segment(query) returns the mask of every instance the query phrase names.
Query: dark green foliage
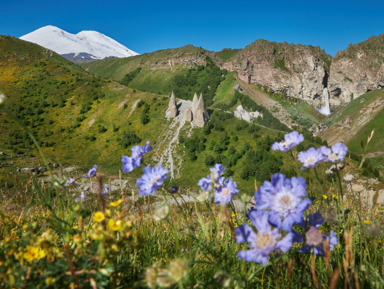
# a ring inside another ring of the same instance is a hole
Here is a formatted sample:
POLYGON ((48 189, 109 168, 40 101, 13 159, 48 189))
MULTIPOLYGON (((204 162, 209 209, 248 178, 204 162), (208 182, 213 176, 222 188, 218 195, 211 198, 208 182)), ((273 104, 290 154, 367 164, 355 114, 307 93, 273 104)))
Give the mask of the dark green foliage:
POLYGON ((92 109, 92 102, 90 101, 86 102, 88 103, 83 104, 81 110, 80 109, 80 114, 84 114, 92 109))
POLYGON ((174 77, 170 86, 170 90, 174 91, 175 95, 179 98, 192 100, 194 93, 200 94, 201 93, 203 94, 206 106, 210 106, 213 102, 214 97, 218 86, 227 74, 227 70, 222 70, 214 64, 214 63, 208 56, 206 59, 206 66, 199 65, 196 68, 187 70, 184 74, 179 74, 174 77))
POLYGON ((121 81, 122 84, 125 85, 129 85, 130 82, 140 73, 142 69, 140 67, 136 69, 129 73, 125 75, 123 79, 121 81))
POLYGON ((248 122, 247 122, 244 120, 243 120, 238 124, 236 126, 236 130, 239 131, 244 129, 248 127, 249 126, 248 122))
POLYGON ((211 155, 207 155, 204 161, 205 165, 210 167, 211 166, 212 166, 216 163, 214 157, 211 155))
POLYGON ((121 139, 118 140, 120 145, 125 149, 133 145, 141 142, 141 140, 140 138, 135 132, 131 131, 124 131, 122 135, 121 139))
POLYGON ((141 115, 141 116, 140 120, 143 125, 147 124, 150 120, 148 115, 144 110, 141 115))
POLYGON ((98 132, 100 133, 104 133, 109 129, 106 128, 102 125, 98 125, 98 132))
POLYGON ((185 139, 184 140, 184 144, 188 152, 201 152, 205 150, 205 148, 206 138, 197 136, 193 136, 193 137, 185 139))

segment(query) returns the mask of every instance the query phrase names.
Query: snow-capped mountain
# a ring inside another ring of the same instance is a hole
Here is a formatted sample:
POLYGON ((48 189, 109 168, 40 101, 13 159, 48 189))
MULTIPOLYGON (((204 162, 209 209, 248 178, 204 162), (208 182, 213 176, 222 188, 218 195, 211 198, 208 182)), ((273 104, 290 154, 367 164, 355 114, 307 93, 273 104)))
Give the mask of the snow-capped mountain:
POLYGON ((76 34, 72 34, 54 26, 48 25, 23 36, 20 39, 35 43, 46 48, 50 49, 76 63, 85 61, 102 59, 108 57, 116 57, 120 58, 133 56, 138 54, 104 34, 94 31, 82 31, 76 34))

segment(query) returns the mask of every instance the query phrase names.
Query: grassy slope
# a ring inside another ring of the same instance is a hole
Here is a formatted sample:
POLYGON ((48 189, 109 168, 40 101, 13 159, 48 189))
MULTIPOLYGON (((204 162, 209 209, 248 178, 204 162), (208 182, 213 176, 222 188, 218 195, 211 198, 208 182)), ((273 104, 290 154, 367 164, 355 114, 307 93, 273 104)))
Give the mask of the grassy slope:
MULTIPOLYGON (((2 90, 10 99, 8 107, 26 122, 41 143, 43 151, 49 161, 60 163, 65 167, 74 165, 79 168, 79 175, 83 175, 93 164, 97 164, 101 173, 118 177, 122 154, 130 154, 130 147, 123 149, 118 140, 126 130, 133 131, 142 139, 141 143, 150 140, 156 151, 165 149, 156 145, 161 135, 167 131, 169 123, 164 117, 168 102, 167 98, 146 92, 134 91, 132 89, 116 83, 95 78, 58 55, 46 51, 39 46, 16 39, 7 37, 0 42, 3 50, 8 52, 2 54, 1 79, 0 85, 2 90), (144 126, 140 120, 144 106, 131 111, 131 107, 139 100, 144 100, 150 107, 148 114, 150 122, 144 126), (89 111, 80 114, 81 109, 87 102, 91 103, 89 111), (85 117, 78 126, 74 126, 79 115, 85 117), (39 114, 35 113, 43 102, 47 103, 39 114), (105 132, 98 131, 100 126, 106 128, 105 132), (24 112, 30 109, 31 115, 24 112), (63 103, 59 105, 61 98, 63 103)), ((11 143, 16 140, 9 134, 16 131, 24 132, 3 113, 0 116, 0 121, 4 137, 0 140, 2 149, 8 156, 3 159, 7 163, 1 170, 2 175, 19 167, 33 167, 42 165, 32 144, 19 139, 17 143, 11 143), (25 153, 24 158, 16 157, 19 153, 25 153)), ((209 166, 204 164, 205 156, 213 152, 208 144, 215 143, 222 133, 213 130, 207 138, 207 150, 197 154, 197 159, 193 161, 184 155, 182 178, 176 182, 183 185, 192 186, 195 190, 197 180, 209 173, 209 166)), ((225 131, 231 138, 228 147, 232 146, 238 151, 245 142, 249 143, 251 148, 256 145, 246 130, 237 130, 236 126, 242 121, 233 118, 225 127, 225 131)), ((253 180, 241 180, 237 175, 246 160, 240 159, 233 169, 235 179, 243 190, 253 191, 253 180)), ((267 135, 276 137, 278 132, 273 130, 259 131, 261 139, 267 135)), ((203 129, 194 127, 195 135, 203 135, 203 129)), ((131 175, 133 179, 141 174, 141 169, 137 169, 131 175)), ((184 147, 179 145, 179 153, 183 155, 184 147)), ((149 153, 147 163, 153 157, 155 153, 149 153)), ((188 129, 187 125, 184 129, 186 135, 188 129)))
POLYGON ((235 93, 234 89, 232 88, 236 85, 236 81, 234 77, 235 72, 230 72, 224 81, 222 81, 218 88, 214 99, 214 103, 213 107, 215 107, 220 104, 229 104, 233 98, 235 93))
MULTIPOLYGON (((323 138, 327 139, 327 138, 332 136, 332 129, 338 126, 338 122, 344 122, 348 117, 353 122, 360 116, 362 111, 367 107, 374 104, 374 103, 381 102, 384 96, 384 90, 375 90, 367 93, 352 101, 342 108, 329 118, 325 123, 331 128, 323 134, 323 138)), ((382 151, 384 147, 384 130, 383 126, 384 112, 382 109, 377 116, 368 114, 369 117, 373 118, 358 131, 347 131, 348 134, 355 134, 348 142, 351 150, 356 153, 361 153, 362 151, 360 145, 362 138, 365 142, 373 129, 375 129, 375 134, 366 152, 371 152, 382 151)))
MULTIPOLYGON (((124 130, 131 130, 139 134, 143 141, 149 139, 153 142, 155 138, 152 132, 157 130, 165 121, 161 116, 167 106, 167 100, 161 97, 156 98, 153 94, 133 91, 121 85, 97 79, 58 55, 47 52, 42 48, 33 44, 9 37, 3 37, 0 43, 2 52, 0 76, 1 74, 0 86, 2 90, 9 98, 8 108, 16 114, 28 125, 42 145, 42 149, 50 161, 62 163, 66 165, 79 165, 85 168, 96 162, 106 168, 114 168, 117 175, 120 162, 120 158, 124 151, 117 140, 122 134, 124 130), (143 108, 135 109, 130 116, 130 109, 133 103, 139 99, 145 99, 150 106, 150 122, 145 126, 139 122, 143 108), (80 110, 88 102, 92 102, 90 110, 81 115, 80 110), (82 116, 86 118, 75 128, 77 117, 82 116), (41 113, 35 114, 42 102, 46 103, 41 113), (99 132, 99 125, 103 126, 108 130, 103 133, 99 132), (64 102, 62 106, 57 104, 61 98, 64 102), (95 135, 96 140, 85 139, 95 135), (118 131, 113 131, 113 127, 118 127, 118 131), (45 144, 53 142, 52 146, 45 144)), ((3 151, 8 155, 23 153, 36 156, 37 152, 32 152, 33 145, 26 143, 17 136, 11 137, 12 132, 19 131, 23 135, 23 130, 6 116, 3 112, 0 116, 3 137, 0 142, 3 151)), ((12 167, 42 164, 37 158, 28 165, 23 159, 14 159, 12 167)))

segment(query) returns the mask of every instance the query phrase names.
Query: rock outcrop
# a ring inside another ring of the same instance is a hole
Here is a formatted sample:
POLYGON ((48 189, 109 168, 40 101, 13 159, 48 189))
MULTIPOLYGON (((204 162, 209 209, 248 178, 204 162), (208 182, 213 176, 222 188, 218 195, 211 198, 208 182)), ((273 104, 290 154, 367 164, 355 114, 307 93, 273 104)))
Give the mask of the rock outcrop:
POLYGON ((227 62, 222 63, 221 67, 231 71, 237 71, 240 79, 248 83, 265 85, 276 91, 286 92, 286 95, 302 99, 314 105, 319 105, 324 86, 326 86, 331 58, 333 58, 318 47, 271 42, 264 40, 257 40, 239 52, 236 57, 227 62))
POLYGON ((254 118, 263 117, 262 113, 261 113, 257 111, 253 112, 249 112, 244 109, 242 105, 238 105, 240 106, 237 106, 235 112, 234 110, 234 115, 236 118, 244 120, 250 123, 251 123, 254 118))
MULTIPOLYGON (((193 98, 193 102, 184 109, 185 110, 180 113, 184 113, 183 120, 190 122, 199 127, 203 127, 205 123, 209 122, 209 115, 207 110, 205 104, 202 93, 198 99, 196 92, 193 98)), ((174 93, 172 92, 170 100, 168 109, 165 115, 169 118, 175 118, 179 113, 177 106, 176 99, 174 93)))
POLYGON ((168 108, 169 113, 169 117, 173 118, 177 116, 178 113, 176 99, 173 91, 171 94, 171 95, 168 108))
POLYGON ((332 61, 329 80, 330 102, 334 105, 338 105, 349 102, 353 99, 358 97, 368 91, 379 89, 384 87, 384 34, 380 34, 379 36, 372 36, 367 40, 357 44, 351 45, 345 50, 337 52, 332 61))
POLYGON ((203 127, 205 123, 207 123, 209 119, 209 115, 207 110, 205 104, 202 94, 200 94, 200 96, 196 105, 195 104, 195 98, 194 96, 194 101, 192 105, 193 106, 195 105, 196 109, 194 110, 192 110, 193 116, 193 124, 200 127, 203 127))

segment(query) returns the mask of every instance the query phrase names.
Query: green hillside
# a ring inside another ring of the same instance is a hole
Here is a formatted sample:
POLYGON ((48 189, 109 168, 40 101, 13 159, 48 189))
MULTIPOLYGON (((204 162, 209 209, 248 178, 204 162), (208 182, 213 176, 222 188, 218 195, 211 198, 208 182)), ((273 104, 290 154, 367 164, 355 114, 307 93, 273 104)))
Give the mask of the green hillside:
MULTIPOLYGON (((174 132, 173 121, 166 120, 165 114, 168 104, 168 97, 148 92, 139 91, 109 80, 103 80, 92 75, 54 53, 38 46, 15 38, 2 36, 0 42, 1 53, 0 88, 9 99, 8 107, 34 134, 48 160, 53 163, 59 163, 64 167, 75 166, 78 175, 82 176, 93 164, 97 164, 101 173, 117 177, 121 166, 121 155, 130 153, 130 148, 136 144, 142 144, 148 139, 155 150, 148 155, 147 164, 157 163, 168 143, 163 141, 168 135, 174 132)), ((188 123, 181 129, 175 153, 181 170, 180 177, 174 180, 167 179, 167 183, 175 183, 196 188, 196 181, 207 174, 208 168, 219 161, 228 167, 228 173, 233 175, 241 190, 253 192, 255 178, 259 184, 282 167, 284 161, 279 153, 271 152, 270 147, 273 142, 282 138, 284 132, 277 127, 280 123, 275 118, 270 124, 274 129, 265 128, 265 124, 249 124, 219 110, 210 110, 211 120, 204 128, 192 128, 188 123)), ((3 137, 0 141, 2 166, 0 170, 0 177, 15 172, 18 167, 38 167, 43 165, 29 137, 7 114, 0 113, 0 123, 3 137)), ((217 86, 228 78, 209 58, 204 58, 208 64, 179 72, 180 91, 186 93, 193 86, 189 83, 182 85, 185 80, 196 79, 195 85, 210 85, 213 89, 215 81, 217 86)), ((255 104, 246 95, 241 95, 238 100, 245 106, 255 104)), ((131 173, 132 179, 142 173, 138 169, 131 173)))

